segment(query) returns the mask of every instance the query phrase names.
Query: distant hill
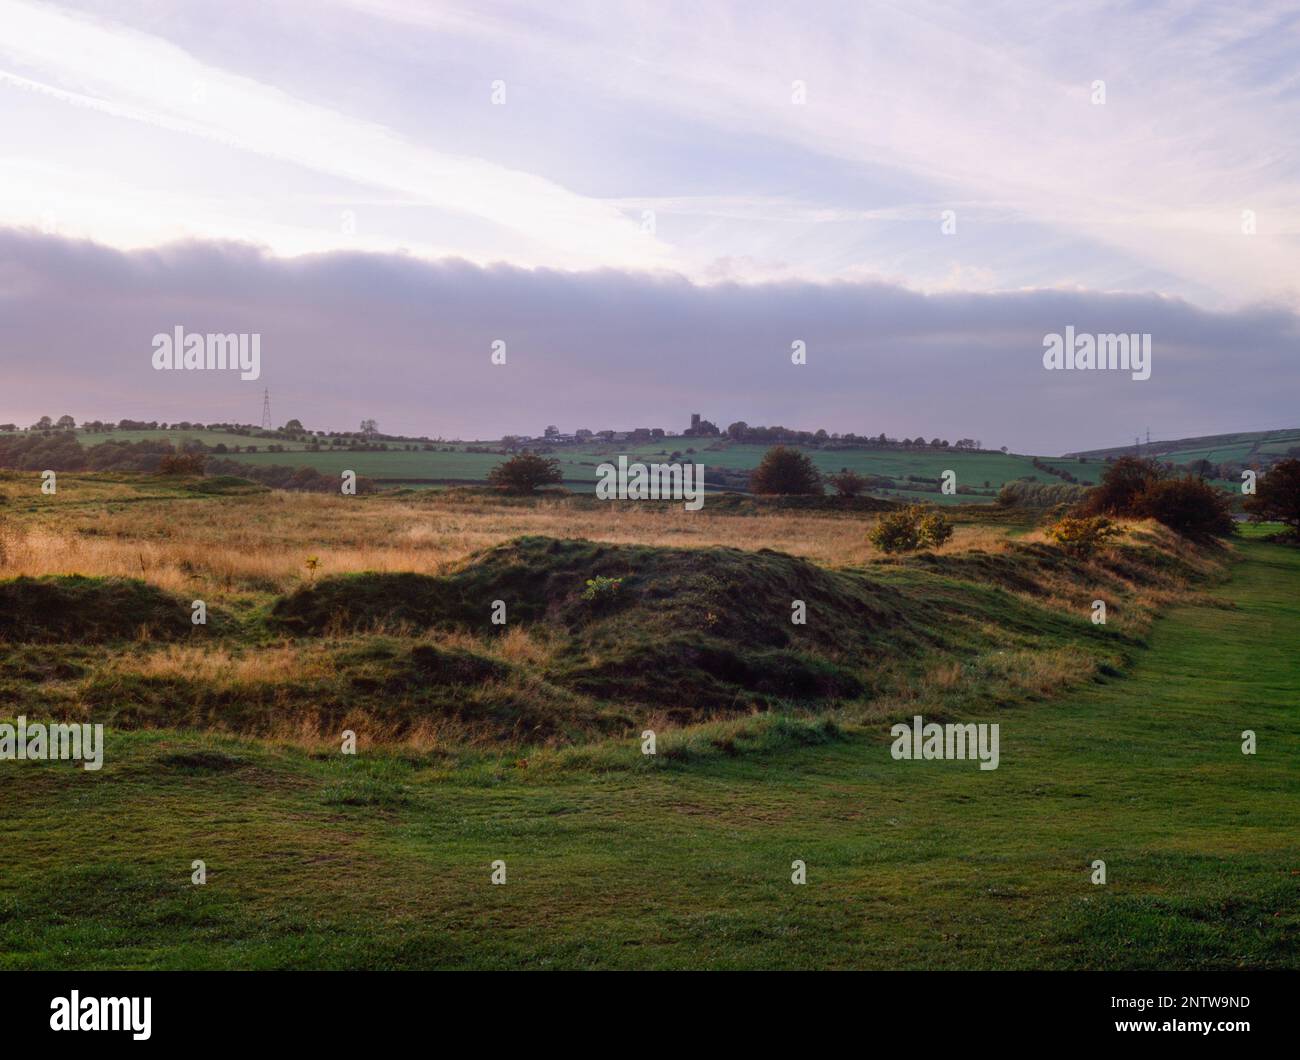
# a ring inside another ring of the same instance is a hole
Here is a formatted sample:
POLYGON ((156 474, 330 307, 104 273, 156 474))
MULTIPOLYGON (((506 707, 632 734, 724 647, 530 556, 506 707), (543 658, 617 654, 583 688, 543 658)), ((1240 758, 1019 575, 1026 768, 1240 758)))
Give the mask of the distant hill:
MULTIPOLYGON (((188 425, 167 429, 142 424, 140 429, 0 432, 0 467, 19 469, 154 471, 166 447, 198 448, 207 456, 209 472, 283 486, 290 473, 264 479, 258 472, 311 470, 316 476, 335 479, 347 469, 383 488, 433 488, 485 484, 490 470, 506 457, 503 441, 440 441, 384 435, 369 438, 224 425, 212 429, 188 425), (98 459, 86 455, 99 449, 98 459)), ((1042 457, 991 450, 935 446, 855 444, 830 439, 804 449, 824 476, 850 469, 866 478, 868 493, 892 501, 951 504, 991 502, 1009 481, 1094 485, 1102 468, 1074 459, 1042 457), (941 494, 941 477, 949 470, 955 473, 957 493, 941 494)), ((558 460, 565 488, 580 493, 595 492, 599 465, 625 454, 633 463, 688 462, 705 464, 705 485, 711 491, 746 490, 748 476, 774 442, 735 442, 725 437, 670 436, 619 441, 595 439, 559 444, 540 439, 527 443, 558 460)))
MULTIPOLYGON (((1300 446, 1300 428, 1224 434, 1147 442, 1140 445, 1140 455, 1157 457, 1179 464, 1202 459, 1215 463, 1244 461, 1254 455, 1277 456, 1284 454, 1291 448, 1300 446)), ((1066 453, 1065 457, 1083 457, 1095 459, 1133 455, 1139 451, 1139 446, 1130 445, 1066 453)))
MULTIPOLYGON (((464 442, 393 436, 326 435, 303 430, 264 431, 257 427, 222 425, 210 429, 187 425, 166 429, 141 424, 146 429, 0 432, 0 466, 23 470, 58 469, 153 471, 167 446, 199 448, 207 456, 210 473, 253 479, 278 488, 295 475, 314 477, 311 483, 290 488, 324 488, 324 481, 348 469, 384 488, 434 488, 486 484, 489 471, 507 456, 503 441, 464 442)), ((993 450, 845 443, 831 439, 804 449, 824 476, 848 469, 868 478, 867 492, 892 501, 952 504, 992 502, 1008 481, 1053 486, 1094 486, 1104 469, 1104 458, 1134 454, 1134 445, 1039 457, 993 450), (949 469, 956 474, 957 495, 941 494, 940 479, 949 469)), ((558 460, 565 488, 582 494, 595 491, 598 465, 622 455, 644 463, 688 461, 705 464, 708 489, 746 491, 747 477, 773 442, 736 442, 725 437, 671 436, 621 441, 595 439, 559 444, 540 439, 527 443, 558 460)), ((1190 468, 1225 487, 1238 485, 1243 467, 1264 470, 1300 445, 1300 428, 1206 436, 1142 444, 1140 454, 1190 468)))

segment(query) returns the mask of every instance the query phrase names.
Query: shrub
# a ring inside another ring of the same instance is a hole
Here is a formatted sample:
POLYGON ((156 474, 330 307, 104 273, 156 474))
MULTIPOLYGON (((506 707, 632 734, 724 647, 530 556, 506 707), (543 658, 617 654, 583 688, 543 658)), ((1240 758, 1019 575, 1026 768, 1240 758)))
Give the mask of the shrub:
POLYGON ((1254 522, 1273 521, 1281 522, 1289 528, 1292 536, 1300 536, 1300 459, 1287 459, 1279 462, 1259 479, 1256 494, 1246 499, 1244 507, 1254 522))
POLYGON ((866 489, 868 483, 866 478, 851 470, 846 469, 837 474, 828 476, 827 480, 839 496, 850 498, 856 497, 866 489))
POLYGON ((920 543, 918 521, 912 514, 913 508, 906 508, 885 514, 869 532, 868 538, 875 547, 886 553, 906 552, 916 550, 920 543))
POLYGON ((163 455, 158 466, 158 475, 193 475, 202 474, 206 458, 200 453, 188 452, 186 453, 168 453, 163 455))
POLYGON ((942 513, 937 511, 927 511, 919 506, 910 506, 884 515, 870 531, 868 537, 874 546, 887 553, 895 553, 913 551, 923 548, 939 548, 951 538, 953 531, 952 525, 942 513))
POLYGON ((1230 512, 1230 502, 1227 495, 1199 478, 1189 476, 1179 479, 1165 479, 1153 482, 1134 502, 1135 514, 1151 517, 1181 533, 1193 536, 1225 536, 1233 533, 1234 525, 1230 512))
POLYGON ((1071 555, 1081 558, 1089 558, 1110 539, 1121 534, 1122 529, 1103 516, 1073 516, 1067 515, 1046 530, 1047 536, 1071 555))
POLYGON ((585 582, 586 587, 581 596, 582 600, 598 604, 609 602, 617 598, 622 586, 623 579, 603 576, 598 576, 585 582))
POLYGON ((1079 507, 1078 514, 1083 516, 1102 515, 1138 516, 1142 514, 1137 507, 1138 499, 1156 483, 1164 479, 1165 470, 1154 461, 1125 456, 1118 459, 1103 472, 1100 483, 1086 494, 1079 507))
POLYGON ((952 525, 946 517, 938 510, 932 510, 921 517, 918 524, 918 530, 921 543, 924 547, 940 548, 952 537, 954 530, 952 525))
POLYGON ((808 456, 796 449, 784 446, 777 446, 768 450, 760 463, 750 476, 750 488, 752 492, 759 494, 800 495, 819 495, 823 492, 820 475, 808 456))
POLYGON ((491 469, 488 479, 491 485, 509 493, 520 494, 531 494, 541 485, 561 483, 562 479, 558 459, 550 458, 525 450, 491 469))

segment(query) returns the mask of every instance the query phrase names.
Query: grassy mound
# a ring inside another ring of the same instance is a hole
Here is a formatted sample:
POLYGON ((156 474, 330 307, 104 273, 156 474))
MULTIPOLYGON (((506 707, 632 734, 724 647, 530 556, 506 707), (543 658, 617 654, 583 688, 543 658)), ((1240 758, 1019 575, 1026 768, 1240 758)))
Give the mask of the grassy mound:
POLYGON ((330 578, 279 600, 269 621, 280 632, 307 635, 398 626, 492 634, 507 628, 491 624, 494 601, 504 601, 508 624, 542 624, 558 648, 544 668, 544 680, 561 688, 614 703, 650 706, 680 721, 720 713, 797 704, 815 706, 866 695, 876 687, 879 668, 899 660, 914 659, 935 648, 957 649, 985 645, 990 621, 1027 634, 1067 635, 1068 619, 1049 618, 999 588, 959 585, 946 578, 886 580, 861 572, 829 570, 785 553, 727 548, 681 549, 525 537, 479 553, 445 578, 413 574, 364 574, 330 578), (595 578, 619 579, 619 586, 603 601, 584 599, 587 581, 595 578), (806 621, 792 621, 801 610, 806 621))
POLYGON ((161 590, 138 579, 62 576, 34 578, 23 577, 0 582, 0 641, 31 642, 61 641, 98 642, 135 638, 145 631, 149 637, 164 639, 187 635, 193 630, 190 608, 161 590))
POLYGON ((314 586, 302 588, 276 602, 270 616, 270 625, 278 631, 297 634, 314 634, 401 625, 421 628, 452 622, 459 606, 455 590, 448 580, 414 573, 377 573, 367 572, 326 578, 314 586))
POLYGON ((332 656, 332 665, 286 681, 270 675, 218 680, 196 678, 184 673, 146 674, 112 670, 92 677, 81 692, 82 702, 110 726, 126 729, 169 727, 211 729, 258 735, 312 732, 334 739, 347 727, 366 732, 369 738, 402 740, 419 731, 435 731, 448 724, 472 742, 568 743, 594 734, 621 731, 630 724, 626 716, 600 708, 584 698, 521 673, 500 661, 459 649, 444 649, 422 643, 411 646, 385 638, 350 642, 332 656))
POLYGON ((904 622, 909 605, 897 591, 860 575, 827 570, 803 559, 770 550, 753 552, 732 548, 683 549, 601 543, 530 536, 479 552, 445 578, 409 573, 366 573, 329 578, 279 599, 272 609, 270 624, 281 632, 310 634, 402 624, 490 632, 494 601, 505 602, 508 623, 552 622, 575 634, 631 625, 664 635, 692 628, 732 641, 771 647, 787 646, 809 627, 791 623, 792 601, 805 600, 809 616, 822 615, 821 633, 846 650, 861 646, 863 632, 904 622), (621 586, 606 604, 582 600, 588 579, 621 579, 621 586))
MULTIPOLYGON (((361 573, 327 578, 275 600, 264 621, 218 622, 212 654, 163 645, 145 661, 132 645, 122 645, 109 665, 92 667, 70 653, 57 672, 16 642, 0 692, 0 704, 23 701, 41 683, 72 714, 87 711, 117 728, 192 727, 263 735, 312 733, 331 739, 348 727, 377 740, 565 745, 663 720, 681 725, 759 711, 819 712, 844 705, 848 716, 902 711, 920 694, 935 712, 960 716, 974 705, 1038 699, 1065 684, 1123 671, 1141 636, 1140 622, 1108 628, 1091 624, 1091 602, 1100 591, 1118 617, 1143 587, 1186 584, 1205 571, 1205 556, 1142 529, 1090 564, 1070 557, 1054 546, 1022 541, 999 551, 914 556, 853 569, 831 569, 781 552, 723 547, 671 548, 531 536, 480 551, 447 575, 361 573), (506 624, 492 622, 504 604, 506 624)), ((0 583, 0 639, 75 642, 132 638, 145 626, 157 637, 191 630, 187 608, 142 582, 53 578, 0 583)))
MULTIPOLYGON (((1152 524, 1133 528, 1125 536, 1124 547, 1099 550, 1088 569, 1088 580, 1094 585, 1123 594, 1125 585, 1155 587, 1194 582, 1205 578, 1217 561, 1227 557, 1225 547, 1213 540, 1195 545, 1166 529, 1152 524)), ((1081 582, 1082 564, 1058 547, 1045 543, 1013 543, 999 553, 976 551, 944 554, 924 553, 887 561, 970 582, 994 585, 1029 595, 1044 595, 1058 590, 1062 582, 1081 582)))
POLYGON ((244 478, 230 475, 219 475, 199 479, 186 485, 185 489, 191 492, 207 495, 244 495, 270 492, 270 487, 244 478))

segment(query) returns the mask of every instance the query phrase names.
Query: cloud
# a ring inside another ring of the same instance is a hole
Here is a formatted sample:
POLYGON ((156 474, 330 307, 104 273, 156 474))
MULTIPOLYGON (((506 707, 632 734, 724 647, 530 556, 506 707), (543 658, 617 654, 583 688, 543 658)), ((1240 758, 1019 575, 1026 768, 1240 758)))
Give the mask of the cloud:
MULTIPOLYGON (((449 1, 433 11, 416 0, 339 0, 346 6, 429 33, 429 41, 506 48, 524 68, 579 70, 589 95, 647 109, 706 149, 705 127, 730 140, 762 139, 769 171, 785 181, 790 154, 809 156, 798 169, 798 197, 819 193, 850 214, 881 207, 892 179, 926 201, 1009 206, 1019 220, 1045 226, 1047 233, 1002 223, 1000 244, 962 251, 1011 259, 1015 243, 1031 238, 1044 249, 1028 282, 1121 286, 1106 280, 1146 270, 1170 289, 1234 305, 1267 296, 1300 304, 1294 269, 1300 252, 1300 148, 1291 132, 1300 122, 1294 70, 1300 20, 1289 3, 1257 4, 1248 12, 1208 4, 1185 9, 1155 5, 911 2, 905 5, 823 4, 812 8, 626 0, 612 17, 606 5, 573 6, 558 16, 541 0, 449 1), (856 166, 857 180, 836 187, 826 178, 856 166), (1242 210, 1254 210, 1258 232, 1242 236, 1242 210), (806 88, 806 104, 791 105, 791 85, 798 79, 806 88), (1106 82, 1105 104, 1091 102, 1096 80, 1106 82)), ((764 228, 765 240, 740 227, 707 230, 732 242, 726 253, 748 257, 800 255, 804 273, 825 276, 843 265, 836 246, 812 220, 800 230, 764 228)), ((857 233, 859 252, 907 253, 911 270, 936 274, 932 255, 958 251, 933 239, 938 222, 920 230, 876 226, 857 233)), ((708 253, 708 239, 680 248, 693 261, 708 253)))
POLYGON ((130 252, 13 229, 0 231, 0 419, 30 422, 39 416, 257 421, 263 387, 270 387, 277 415, 319 427, 350 428, 369 416, 391 431, 468 438, 539 432, 549 422, 570 428, 682 427, 696 411, 724 426, 732 420, 861 433, 979 438, 987 445, 1044 453, 1122 443, 1148 428, 1163 437, 1294 425, 1300 321, 1288 308, 1266 305, 1216 313, 1161 295, 1037 289, 1006 293, 919 292, 888 283, 697 284, 679 275, 612 270, 565 271, 345 252, 278 258, 246 244, 190 243, 130 252), (150 366, 151 338, 180 324, 190 331, 261 333, 263 377, 255 383, 206 372, 156 372, 150 366), (1043 336, 1069 325, 1081 332, 1150 332, 1155 346, 1152 378, 1140 383, 1119 372, 1046 372, 1041 364, 1043 336), (490 364, 491 343, 507 342, 507 365, 490 364), (791 342, 807 344, 808 364, 791 364, 791 342))
MULTIPOLYGON (((362 120, 195 58, 190 52, 157 36, 20 0, 0 0, 0 18, 7 30, 0 42, 0 59, 20 69, 0 69, 0 87, 6 106, 22 104, 26 95, 54 101, 106 118, 156 127, 176 151, 175 138, 196 139, 219 146, 225 152, 219 171, 207 174, 206 186, 214 192, 227 177, 239 181, 240 157, 253 156, 287 164, 363 188, 380 189, 512 234, 516 256, 569 266, 615 263, 651 266, 668 258, 667 250, 612 206, 573 192, 555 182, 504 164, 414 143, 376 121, 362 120)), ((75 212, 74 174, 65 170, 64 212, 75 212)), ((179 223, 208 234, 202 220, 177 209, 179 223)), ((7 188, 11 211, 23 202, 19 188, 7 188)), ((201 195, 190 195, 189 209, 201 215, 205 212, 201 195)), ((269 239, 282 234, 273 226, 262 226, 256 234, 269 239)), ((93 211, 82 211, 69 220, 93 224, 93 211)), ((100 196, 109 198, 110 186, 100 185, 100 196)))
POLYGON ((922 290, 1072 286, 1109 290, 1155 290, 1222 308, 1270 299, 1299 306, 1300 106, 1294 63, 1300 32, 1294 5, 1117 5, 1101 0, 1051 6, 1013 0, 866 5, 844 0, 802 6, 648 0, 557 6, 540 0, 345 0, 300 6, 301 20, 249 2, 219 13, 203 5, 96 4, 94 17, 27 0, 0 0, 0 105, 5 108, 6 158, 0 165, 0 225, 38 224, 50 214, 57 231, 123 247, 155 246, 180 238, 249 240, 289 255, 346 248, 558 268, 672 269, 700 282, 890 277, 922 290), (957 211, 956 234, 940 234, 940 212, 957 211), (488 101, 498 78, 508 87, 506 106, 488 101), (1092 103, 1091 85, 1106 82, 1106 104, 1092 103), (641 230, 643 209, 656 211, 654 233, 641 230), (793 103, 792 82, 806 85, 806 103, 793 103), (1242 232, 1243 211, 1253 211, 1255 234, 1242 232))

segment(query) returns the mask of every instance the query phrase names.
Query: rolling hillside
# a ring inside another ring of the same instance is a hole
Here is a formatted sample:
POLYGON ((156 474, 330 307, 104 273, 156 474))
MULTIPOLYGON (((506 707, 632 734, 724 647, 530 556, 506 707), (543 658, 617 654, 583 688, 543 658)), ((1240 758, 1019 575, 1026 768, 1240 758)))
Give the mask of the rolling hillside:
MULTIPOLYGON (((1158 440, 1141 446, 1142 455, 1154 456, 1180 464, 1204 459, 1214 463, 1229 461, 1242 461, 1255 454, 1284 455, 1291 447, 1300 447, 1300 428, 1192 437, 1174 440, 1158 440)), ((1065 456, 1102 460, 1109 456, 1133 455, 1137 449, 1132 445, 1082 451, 1065 456)))

